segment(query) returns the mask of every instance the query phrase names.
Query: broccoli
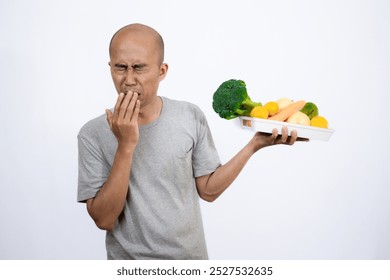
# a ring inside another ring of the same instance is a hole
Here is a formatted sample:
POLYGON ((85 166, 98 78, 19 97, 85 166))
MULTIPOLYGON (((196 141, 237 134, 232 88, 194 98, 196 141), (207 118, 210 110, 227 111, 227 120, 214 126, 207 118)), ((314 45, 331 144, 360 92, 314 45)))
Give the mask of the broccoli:
POLYGON ((248 95, 245 82, 241 80, 230 79, 230 80, 223 82, 216 91, 213 96, 213 101, 212 106, 215 112, 219 114, 220 117, 228 120, 233 119, 239 116, 249 116, 252 109, 257 106, 261 106, 263 104, 259 103, 253 102, 248 95))

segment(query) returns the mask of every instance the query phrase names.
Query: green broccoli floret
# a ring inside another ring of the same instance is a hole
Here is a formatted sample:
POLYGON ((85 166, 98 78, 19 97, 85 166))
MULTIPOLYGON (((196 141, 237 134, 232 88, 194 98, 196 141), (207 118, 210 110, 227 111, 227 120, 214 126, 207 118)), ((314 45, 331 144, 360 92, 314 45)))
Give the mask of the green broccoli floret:
POLYGON ((239 116, 249 116, 252 109, 256 106, 261 106, 261 103, 253 102, 248 95, 245 82, 241 80, 231 79, 230 80, 223 82, 216 91, 213 96, 213 101, 212 106, 215 112, 219 114, 220 117, 229 120, 235 118, 239 116))

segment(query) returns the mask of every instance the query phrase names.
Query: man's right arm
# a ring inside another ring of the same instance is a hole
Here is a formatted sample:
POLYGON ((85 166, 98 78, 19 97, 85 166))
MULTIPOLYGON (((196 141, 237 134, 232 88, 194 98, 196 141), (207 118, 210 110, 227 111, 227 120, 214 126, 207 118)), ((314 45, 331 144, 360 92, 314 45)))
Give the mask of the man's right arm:
POLYGON ((87 211, 100 229, 109 230, 113 229, 118 218, 122 211, 125 204, 129 188, 129 180, 133 155, 139 137, 138 126, 138 116, 140 107, 140 103, 137 99, 139 94, 130 92, 126 95, 120 93, 114 109, 114 113, 106 109, 107 119, 108 123, 118 142, 118 146, 110 173, 108 178, 95 197, 87 200, 87 211))
POLYGON ((128 152, 126 153, 117 151, 114 160, 110 174, 107 180, 94 198, 87 200, 87 209, 89 214, 100 229, 107 230, 113 229, 116 221, 123 209, 126 199, 129 187, 129 179, 133 152, 128 152))

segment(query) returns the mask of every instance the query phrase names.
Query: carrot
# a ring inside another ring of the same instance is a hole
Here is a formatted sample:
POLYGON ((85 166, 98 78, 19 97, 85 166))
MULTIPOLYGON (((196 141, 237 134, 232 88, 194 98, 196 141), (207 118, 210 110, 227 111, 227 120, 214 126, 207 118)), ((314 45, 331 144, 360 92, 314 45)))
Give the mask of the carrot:
POLYGON ((276 114, 273 116, 268 118, 268 120, 284 121, 287 119, 296 112, 301 110, 304 106, 306 103, 306 101, 300 100, 295 102, 294 102, 282 109, 276 114))

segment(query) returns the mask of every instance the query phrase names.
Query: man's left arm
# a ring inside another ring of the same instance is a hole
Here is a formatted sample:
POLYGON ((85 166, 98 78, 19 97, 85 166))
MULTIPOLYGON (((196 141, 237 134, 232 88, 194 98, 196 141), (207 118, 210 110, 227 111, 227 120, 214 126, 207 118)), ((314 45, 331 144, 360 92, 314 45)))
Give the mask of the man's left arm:
POLYGON ((220 196, 231 184, 237 177, 253 154, 254 154, 259 150, 265 147, 279 144, 292 145, 297 141, 308 141, 308 139, 297 138, 297 133, 294 129, 289 137, 287 127, 283 127, 281 136, 275 128, 271 134, 257 132, 247 145, 246 145, 231 159, 225 164, 220 166, 212 173, 202 176, 196 178, 196 186, 200 197, 204 200, 211 202, 220 196))

